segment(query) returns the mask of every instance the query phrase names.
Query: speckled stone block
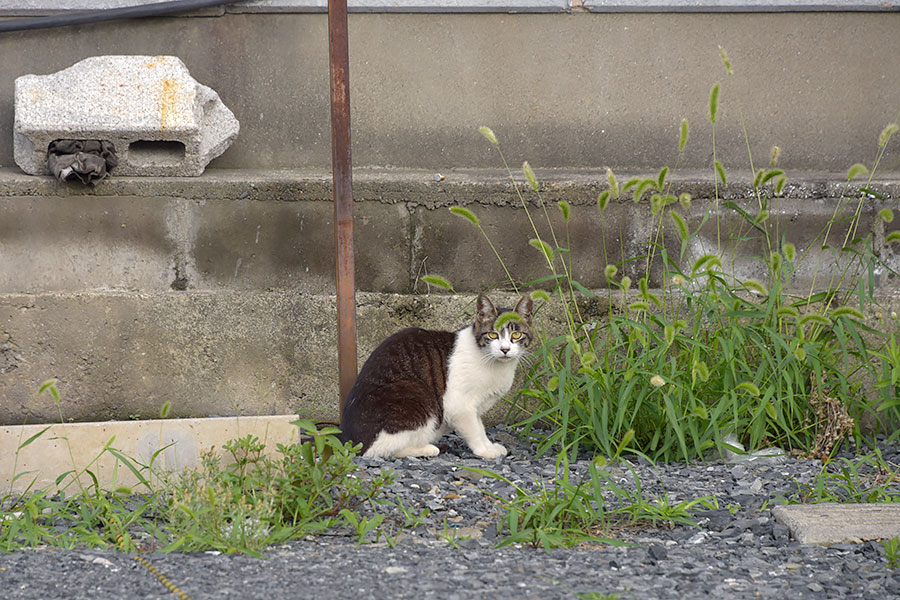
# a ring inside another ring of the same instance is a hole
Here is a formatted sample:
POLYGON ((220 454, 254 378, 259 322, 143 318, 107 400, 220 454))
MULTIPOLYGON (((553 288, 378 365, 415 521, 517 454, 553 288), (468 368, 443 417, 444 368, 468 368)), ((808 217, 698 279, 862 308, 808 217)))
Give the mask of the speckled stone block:
POLYGON ((99 56, 83 60, 68 68, 50 75, 24 75, 15 80, 14 156, 17 165, 27 173, 35 175, 49 174, 46 151, 53 140, 66 138, 107 140, 115 145, 120 162, 111 174, 125 176, 196 176, 201 174, 208 163, 226 150, 239 133, 239 123, 214 90, 197 82, 180 59, 172 56, 99 56))

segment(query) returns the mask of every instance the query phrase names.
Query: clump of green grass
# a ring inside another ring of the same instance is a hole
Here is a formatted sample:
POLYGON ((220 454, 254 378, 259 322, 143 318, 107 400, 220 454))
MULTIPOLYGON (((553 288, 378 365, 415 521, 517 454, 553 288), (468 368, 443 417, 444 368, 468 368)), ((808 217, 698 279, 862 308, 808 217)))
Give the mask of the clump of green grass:
POLYGON ((193 551, 211 549, 229 552, 257 553, 267 546, 340 526, 348 526, 357 531, 360 543, 379 525, 383 516, 377 515, 371 519, 360 515, 357 510, 361 505, 374 503, 385 486, 392 482, 392 474, 387 470, 370 481, 354 476, 357 467, 353 461, 355 450, 352 444, 343 444, 336 439, 336 428, 317 429, 310 421, 295 421, 296 425, 313 438, 308 442, 276 446, 280 457, 273 459, 264 455, 265 446, 254 435, 228 442, 224 447, 231 459, 226 465, 218 455, 212 453, 202 456, 200 468, 182 471, 165 489, 165 532, 170 541, 163 550, 193 551))
MULTIPOLYGON (((690 195, 676 193, 671 182, 688 141, 689 127, 683 120, 673 167, 665 166, 652 176, 631 178, 621 186, 612 170, 605 171, 608 188, 599 194, 596 210, 605 215, 611 203, 631 199, 646 206, 652 227, 643 255, 626 257, 605 267, 606 291, 588 290, 575 279, 568 225, 575 209, 566 202, 558 202, 565 231, 557 237, 532 167, 525 162, 521 186, 505 158, 498 138, 488 127, 480 130, 497 150, 531 224, 538 261, 546 265, 548 276, 531 283, 552 289, 533 293, 540 311, 551 298, 563 309, 565 325, 558 336, 542 336, 518 399, 529 413, 519 424, 525 433, 538 428, 541 452, 564 449, 573 459, 580 450, 612 456, 628 437, 627 450, 657 461, 702 459, 733 435, 749 452, 768 445, 819 456, 828 455, 848 433, 860 437, 859 420, 864 413, 876 415, 876 429, 899 435, 886 426, 900 417, 900 349, 893 334, 872 318, 878 312, 874 294, 876 270, 891 270, 876 254, 876 232, 862 231, 864 207, 872 196, 885 201, 870 185, 896 127, 890 124, 880 136, 872 166, 852 165, 834 213, 804 253, 793 246, 776 215, 787 177, 777 164, 780 150, 774 146, 768 167, 756 168, 747 142, 752 184, 744 202, 722 198, 728 173, 713 151, 714 196, 700 213, 690 195), (754 262, 758 277, 740 276, 739 248, 749 246, 763 252, 754 262), (605 318, 585 318, 581 305, 605 296, 608 308, 605 318), (800 266, 813 271, 809 290, 801 291, 795 283, 800 266), (538 229, 533 212, 542 216, 547 226, 538 229), (525 194, 531 194, 539 209, 533 210, 525 194), (864 177, 866 182, 854 188, 852 181, 864 177), (877 397, 866 391, 874 383, 877 397), (835 264, 822 264, 827 255, 835 264)), ((721 86, 716 84, 709 97, 709 120, 715 135, 721 86)), ((608 256, 605 226, 597 232, 601 256, 608 256)), ((890 221, 895 205, 878 213, 883 222, 890 221)), ((466 208, 465 218, 477 224, 477 216, 466 208)), ((722 59, 730 75, 733 67, 722 50, 722 59)), ((900 234, 889 234, 886 243, 900 242, 900 234)))
POLYGON ((676 523, 694 524, 690 516, 694 510, 718 507, 716 499, 712 495, 672 504, 666 492, 647 498, 637 474, 632 470, 634 489, 618 484, 605 468, 605 460, 600 459, 592 461, 577 483, 570 481, 568 463, 563 459, 558 464, 558 472, 551 482, 536 481, 537 492, 531 492, 498 474, 486 469, 463 467, 468 470, 503 481, 513 487, 515 494, 512 500, 497 496, 505 511, 497 530, 503 537, 498 545, 522 544, 547 550, 557 547, 591 543, 622 545, 627 544, 614 536, 623 527, 643 526, 670 526, 676 523))
POLYGON ((840 457, 826 461, 811 484, 795 482, 797 488, 782 499, 786 504, 799 504, 826 502, 849 503, 867 503, 900 502, 900 467, 885 460, 879 450, 875 447, 871 452, 852 458, 840 457))
MULTIPOLYGON (((374 508, 393 474, 386 470, 370 480, 357 475, 353 459, 358 447, 338 441, 335 428, 317 429, 312 422, 302 420, 294 422, 310 440, 288 445, 278 444, 276 458, 265 454, 265 446, 254 435, 230 441, 223 446, 227 460, 213 452, 202 455, 199 467, 172 474, 159 473, 152 464, 142 466, 113 447, 111 439, 91 464, 79 468, 73 463, 72 469, 56 478, 57 491, 36 490, 33 483, 22 493, 8 492, 0 498, 0 551, 7 552, 40 545, 67 548, 79 546, 113 547, 124 551, 188 551, 215 550, 259 555, 266 546, 335 528, 354 530, 360 543, 379 533, 383 515, 365 516, 359 512, 364 505, 374 508), (103 489, 91 467, 107 452, 136 477, 138 490, 122 487, 112 491, 103 489), (92 482, 89 486, 80 483, 84 475, 92 482)), ((55 380, 43 384, 40 393, 48 392, 59 402, 55 380)), ((20 443, 19 451, 39 439, 47 429, 20 443)), ((25 472, 16 474, 15 481, 29 474, 25 472)))

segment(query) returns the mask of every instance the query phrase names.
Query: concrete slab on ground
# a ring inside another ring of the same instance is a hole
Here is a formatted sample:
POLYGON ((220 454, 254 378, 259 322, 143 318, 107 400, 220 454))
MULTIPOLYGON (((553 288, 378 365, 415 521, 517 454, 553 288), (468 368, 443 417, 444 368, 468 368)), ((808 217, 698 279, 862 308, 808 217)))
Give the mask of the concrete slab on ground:
POLYGON ((148 482, 152 478, 145 466, 153 465, 153 476, 175 472, 198 465, 200 457, 211 450, 222 453, 222 445, 227 441, 253 434, 266 445, 266 454, 275 455, 277 443, 288 444, 299 440, 299 429, 291 423, 296 415, 204 418, 27 425, 0 427, 0 494, 21 492, 27 489, 55 491, 66 488, 69 494, 93 484, 87 470, 94 474, 102 489, 114 490, 124 486, 136 492, 143 491, 136 476, 117 455, 126 457, 148 482), (57 480, 63 474, 78 472, 78 484, 70 474, 57 480))
POLYGON ((789 528, 792 537, 801 543, 826 545, 842 543, 858 543, 866 541, 892 538, 900 535, 900 505, 885 503, 859 504, 848 503, 821 503, 813 504, 776 506, 772 511, 776 520, 789 528))

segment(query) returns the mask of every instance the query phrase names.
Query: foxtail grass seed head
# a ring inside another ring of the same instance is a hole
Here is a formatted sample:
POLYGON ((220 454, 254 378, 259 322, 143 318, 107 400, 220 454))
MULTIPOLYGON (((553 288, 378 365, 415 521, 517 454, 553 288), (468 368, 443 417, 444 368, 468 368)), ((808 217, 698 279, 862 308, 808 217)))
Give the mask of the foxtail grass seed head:
POLYGON ((768 296, 768 290, 764 284, 756 280, 748 279, 743 282, 743 286, 748 290, 756 293, 761 296, 768 296))
POLYGON ((780 156, 781 150, 778 145, 773 145, 770 156, 770 167, 775 167, 780 156))
POLYGON ((847 178, 848 182, 859 176, 864 176, 868 175, 868 168, 864 165, 860 163, 855 163, 857 164, 852 165, 848 171, 847 178))
POLYGON ((714 165, 716 172, 720 180, 723 185, 727 185, 727 181, 724 168, 722 164, 718 160, 714 160, 714 165))
POLYGON ((733 72, 730 60, 725 49, 720 45, 719 48, 720 57, 728 75, 733 75, 733 72))
POLYGON ((539 191, 539 187, 538 182, 532 169, 527 161, 523 162, 523 171, 530 185, 535 192, 539 191))
POLYGON ((699 360, 693 362, 692 369, 692 380, 694 384, 698 379, 703 382, 707 382, 710 375, 708 367, 705 361, 699 360))
POLYGON ((531 293, 531 298, 534 300, 540 300, 543 302, 549 302, 550 298, 546 291, 542 290, 536 290, 531 293))
POLYGON ((453 287, 447 279, 438 275, 427 275, 421 278, 426 284, 433 285, 453 292, 455 291, 453 287))
POLYGON ((663 206, 662 197, 658 194, 652 194, 650 203, 651 209, 651 213, 654 217, 658 215, 663 206))
POLYGON ((761 393, 759 389, 756 385, 751 382, 745 381, 737 385, 735 389, 745 391, 754 397, 758 397, 761 393))
POLYGON ((169 413, 171 406, 171 402, 167 401, 163 405, 160 411, 160 418, 162 419, 166 419, 169 413))
POLYGON ((558 206, 560 210, 564 220, 564 222, 568 223, 570 218, 570 214, 571 208, 568 202, 563 200, 558 202, 558 206))
POLYGON ((616 177, 611 169, 607 167, 606 172, 606 176, 612 193, 614 197, 618 199, 620 193, 619 188, 616 177))
POLYGON ((757 226, 767 220, 769 216, 769 212, 766 210, 761 210, 755 218, 754 222, 757 226))
POLYGON ((891 244, 895 243, 900 242, 900 231, 891 231, 885 238, 885 242, 891 244))
POLYGON ((894 215, 892 210, 888 208, 882 208, 878 213, 879 218, 886 223, 890 223, 894 220, 894 215))
POLYGON ((684 287, 687 283, 684 277, 680 275, 674 275, 672 278, 672 283, 677 286, 680 287, 684 287))
POLYGON ((553 256, 553 252, 549 245, 542 240, 536 239, 529 240, 529 244, 539 250, 544 254, 546 259, 548 263, 552 262, 553 256))
POLYGON ((900 130, 900 126, 896 123, 892 123, 886 126, 880 135, 879 140, 879 147, 882 148, 886 146, 893 134, 900 130))
POLYGON ((616 275, 618 271, 617 265, 612 264, 608 264, 605 268, 604 272, 605 278, 609 281, 613 279, 616 275))
POLYGON ((763 169, 759 169, 756 173, 754 180, 752 185, 754 189, 758 188, 761 184, 762 178, 764 174, 765 173, 763 169))
POLYGON ((605 211, 608 205, 610 197, 610 190, 605 190, 599 194, 597 202, 599 208, 601 212, 605 211))
POLYGON ((794 349, 793 354, 798 361, 804 362, 806 358, 806 351, 802 346, 798 346, 794 349))
POLYGON ((898 318, 898 313, 894 311, 893 310, 890 314, 891 319, 896 321, 898 318))
POLYGON ((631 278, 627 276, 623 276, 620 282, 621 286, 624 291, 628 291, 630 288, 632 284, 632 282, 631 278))
POLYGON ((489 127, 483 126, 478 129, 482 135, 487 139, 494 145, 499 145, 499 142, 493 131, 489 127))
POLYGON ((673 325, 665 325, 664 330, 664 335, 667 345, 667 346, 671 346, 674 342, 676 334, 676 331, 673 325))
POLYGON ((776 183, 775 192, 776 195, 781 195, 784 187, 786 183, 786 176, 781 176, 776 183))
POLYGON ((682 119, 680 128, 679 149, 678 148, 679 153, 683 152, 686 146, 689 134, 689 128, 687 118, 682 119))
POLYGON ((656 182, 658 191, 662 191, 664 186, 665 180, 667 176, 669 169, 668 167, 662 167, 658 174, 656 182))
POLYGON ((641 296, 646 299, 649 293, 649 284, 648 277, 646 275, 639 280, 639 288, 641 296))
POLYGON ((495 320, 494 327, 497 331, 502 329, 511 322, 515 321, 524 323, 524 319, 517 312, 513 311, 506 311, 499 315, 499 317, 495 320))
POLYGON ((685 211, 690 210, 692 199, 690 193, 684 192, 679 197, 679 203, 685 211))
POLYGON ((689 233, 687 225, 684 219, 677 211, 671 210, 669 214, 675 224, 680 240, 684 241, 689 238, 689 233))
POLYGON ((662 387, 666 384, 665 380, 659 375, 653 375, 650 379, 650 384, 658 388, 662 387))
POLYGON ((717 82, 713 87, 710 94, 709 109, 710 120, 712 124, 716 124, 718 103, 719 88, 719 84, 717 82))
MULTIPOLYGON (((831 318, 849 317, 861 322, 866 320, 864 314, 860 311, 852 307, 845 306, 834 309, 830 314, 831 318)), ((878 318, 881 319, 883 315, 878 312, 878 318)))
POLYGON ((785 243, 782 248, 783 255, 790 263, 794 263, 796 256, 796 247, 791 243, 785 243))
POLYGON ((777 273, 781 270, 782 264, 782 255, 777 252, 772 252, 770 255, 770 264, 772 271, 777 273))
POLYGON ((786 306, 785 307, 781 307, 776 310, 776 315, 779 319, 788 318, 788 317, 796 319, 799 317, 799 313, 797 309, 792 307, 786 306))
POLYGON ((581 360, 581 364, 585 367, 589 367, 597 361, 597 355, 593 352, 587 352, 582 355, 581 360))
POLYGON ((473 212, 463 207, 459 206, 454 206, 449 208, 450 211, 458 216, 466 219, 471 222, 475 226, 480 228, 480 221, 473 212))

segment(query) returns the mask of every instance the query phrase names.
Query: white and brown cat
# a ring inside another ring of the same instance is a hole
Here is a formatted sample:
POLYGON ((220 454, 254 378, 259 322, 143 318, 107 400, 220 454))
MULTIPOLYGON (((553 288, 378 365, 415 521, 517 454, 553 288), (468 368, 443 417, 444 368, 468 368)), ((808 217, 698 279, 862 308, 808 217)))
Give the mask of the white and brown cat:
POLYGON ((477 312, 473 323, 457 332, 431 331, 418 328, 405 329, 389 337, 378 346, 363 366, 345 404, 340 425, 342 441, 361 443, 363 456, 371 457, 436 456, 440 449, 434 444, 446 431, 455 430, 475 454, 486 459, 493 459, 507 454, 506 447, 488 440, 481 417, 511 387, 518 363, 532 340, 531 325, 533 304, 530 297, 524 295, 514 309, 522 320, 511 320, 498 330, 494 323, 505 310, 498 310, 486 296, 480 294, 476 303, 477 312))

